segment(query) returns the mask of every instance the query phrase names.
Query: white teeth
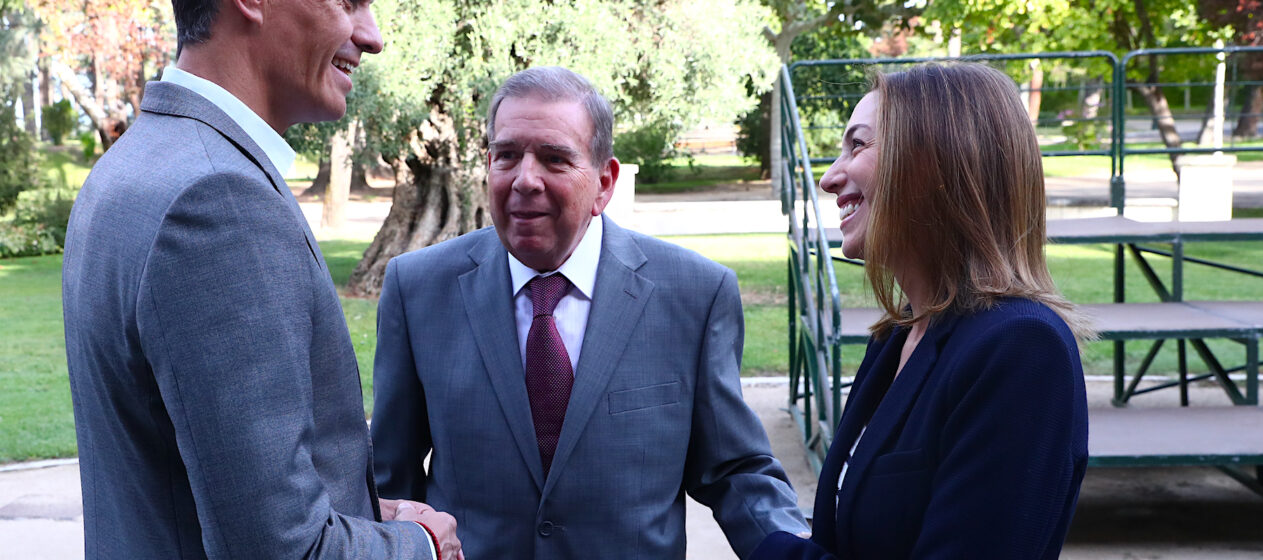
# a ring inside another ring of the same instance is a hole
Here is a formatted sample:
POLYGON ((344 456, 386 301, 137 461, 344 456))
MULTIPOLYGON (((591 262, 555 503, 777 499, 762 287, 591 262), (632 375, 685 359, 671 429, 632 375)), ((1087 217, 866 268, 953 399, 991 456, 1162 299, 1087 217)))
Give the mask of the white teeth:
POLYGON ((858 206, 858 203, 849 203, 839 209, 839 213, 840 219, 845 220, 849 216, 855 212, 858 206))
POLYGON ((354 66, 350 62, 342 60, 335 60, 331 63, 336 67, 346 73, 350 74, 354 70, 354 66))

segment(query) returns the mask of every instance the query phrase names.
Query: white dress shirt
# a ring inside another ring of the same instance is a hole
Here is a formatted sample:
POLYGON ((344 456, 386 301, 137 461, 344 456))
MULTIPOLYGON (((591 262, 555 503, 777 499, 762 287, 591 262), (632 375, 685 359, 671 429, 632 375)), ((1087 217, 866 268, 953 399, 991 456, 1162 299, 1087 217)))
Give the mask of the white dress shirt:
MULTIPOLYGON (((850 457, 853 456, 858 446, 859 441, 862 438, 867 426, 863 426, 861 430, 849 452, 847 459, 842 466, 837 482, 837 491, 840 492, 841 488, 849 467, 850 457)), ((838 503, 839 497, 837 493, 835 493, 835 509, 838 503)))
POLYGON ((289 173, 295 158, 295 152, 278 133, 244 103, 222 87, 210 81, 169 65, 163 70, 161 81, 177 84, 202 96, 228 115, 263 151, 282 177, 289 173))
POLYGON ((508 257, 515 308, 515 318, 519 342, 520 356, 525 369, 527 337, 534 317, 533 304, 525 288, 526 284, 536 276, 545 276, 555 273, 564 275, 571 282, 571 287, 558 303, 553 313, 554 319, 572 366, 572 373, 576 371, 591 305, 600 255, 603 232, 602 218, 598 216, 592 218, 580 242, 568 259, 557 271, 542 273, 523 264, 510 253, 508 257))

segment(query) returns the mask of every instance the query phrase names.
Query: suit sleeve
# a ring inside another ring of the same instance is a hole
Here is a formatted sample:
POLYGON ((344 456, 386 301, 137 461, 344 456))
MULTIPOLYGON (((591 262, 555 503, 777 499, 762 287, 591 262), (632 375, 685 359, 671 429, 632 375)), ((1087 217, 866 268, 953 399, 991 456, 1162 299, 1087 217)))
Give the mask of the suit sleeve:
POLYGON ((1045 320, 1019 317, 998 323, 971 342, 965 358, 948 386, 957 404, 946 416, 941 437, 940 463, 931 484, 931 493, 920 534, 916 536, 912 558, 963 558, 985 549, 994 558, 1045 558, 1053 547, 1061 547, 1069 517, 1062 514, 1075 506, 1087 456, 1087 409, 1077 349, 1068 332, 1061 332, 1045 320))
POLYGON ((426 501, 424 458, 432 448, 426 403, 413 358, 397 260, 391 260, 387 266, 378 308, 377 333, 377 347, 374 366, 374 409, 371 430, 374 446, 375 475, 382 497, 426 501))
MULTIPOLYGON (((381 523, 336 512, 313 460, 313 442, 323 434, 314 433, 312 372, 310 368, 315 281, 327 281, 326 272, 313 266, 313 255, 291 205, 268 184, 240 174, 209 175, 187 189, 172 203, 156 236, 142 277, 137 308, 143 343, 161 395, 148 412, 168 415, 193 495, 201 529, 201 539, 208 558, 261 558, 426 557, 425 531, 411 523, 381 523)), ((365 484, 361 472, 331 473, 350 483, 365 484)), ((368 445, 352 432, 341 436, 354 445, 368 445)))
POLYGON ((759 420, 742 398, 740 378, 740 363, 743 346, 744 323, 735 274, 726 269, 711 303, 700 359, 694 403, 693 425, 685 471, 684 488, 693 498, 710 508, 736 553, 745 558, 767 534, 777 531, 799 532, 808 530, 797 504, 796 496, 779 461, 772 455, 766 434, 759 420))
POLYGON ((837 558, 815 542, 786 532, 781 531, 769 534, 759 545, 747 560, 833 560, 837 558))

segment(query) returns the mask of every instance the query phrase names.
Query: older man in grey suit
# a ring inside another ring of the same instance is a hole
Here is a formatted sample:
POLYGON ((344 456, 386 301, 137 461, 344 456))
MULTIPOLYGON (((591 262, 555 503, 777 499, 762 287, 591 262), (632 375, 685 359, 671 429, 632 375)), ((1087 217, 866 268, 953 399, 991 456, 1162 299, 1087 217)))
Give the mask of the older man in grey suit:
POLYGON ((165 70, 162 81, 148 84, 138 120, 94 168, 74 207, 67 237, 63 278, 66 344, 80 456, 87 558, 435 558, 439 549, 448 558, 460 554, 452 518, 420 504, 387 502, 379 509, 356 361, 336 292, 313 236, 282 177, 295 156, 279 135, 294 122, 340 119, 360 55, 381 51, 381 39, 366 0, 174 0, 180 50, 176 67, 165 70))
POLYGON ((388 266, 379 307, 373 434, 378 479, 383 495, 425 501, 456 516, 468 557, 529 559, 618 558, 663 559, 685 557, 684 493, 711 507, 734 550, 744 557, 771 531, 806 531, 794 494, 756 416, 742 401, 739 374, 744 322, 733 272, 683 248, 622 229, 603 216, 620 168, 611 151, 612 116, 608 102, 581 76, 556 67, 530 69, 508 79, 492 99, 488 120, 488 189, 494 227, 393 259, 388 266))

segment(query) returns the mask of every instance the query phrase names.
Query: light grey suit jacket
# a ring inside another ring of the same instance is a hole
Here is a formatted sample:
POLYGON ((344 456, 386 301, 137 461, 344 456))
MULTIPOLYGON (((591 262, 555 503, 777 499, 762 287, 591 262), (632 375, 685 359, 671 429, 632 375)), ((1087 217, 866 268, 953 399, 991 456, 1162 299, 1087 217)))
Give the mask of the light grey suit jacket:
POLYGON ((73 208, 65 251, 63 289, 66 346, 80 455, 86 558, 373 558, 429 556, 424 530, 412 523, 379 523, 371 456, 356 362, 339 301, 316 242, 286 184, 258 146, 229 117, 204 98, 172 83, 148 83, 139 118, 93 169, 73 208))
POLYGON ((762 425, 742 399, 739 376, 744 322, 734 273, 681 247, 622 229, 606 218, 595 290, 571 396, 552 468, 545 479, 534 432, 517 339, 506 251, 491 227, 393 259, 388 266, 379 307, 373 432, 378 480, 383 496, 421 499, 457 517, 462 545, 469 559, 684 558, 684 492, 711 508, 734 549, 744 557, 768 532, 807 530, 783 470, 771 453, 762 425), (430 468, 426 472, 422 460, 431 451, 430 468))

